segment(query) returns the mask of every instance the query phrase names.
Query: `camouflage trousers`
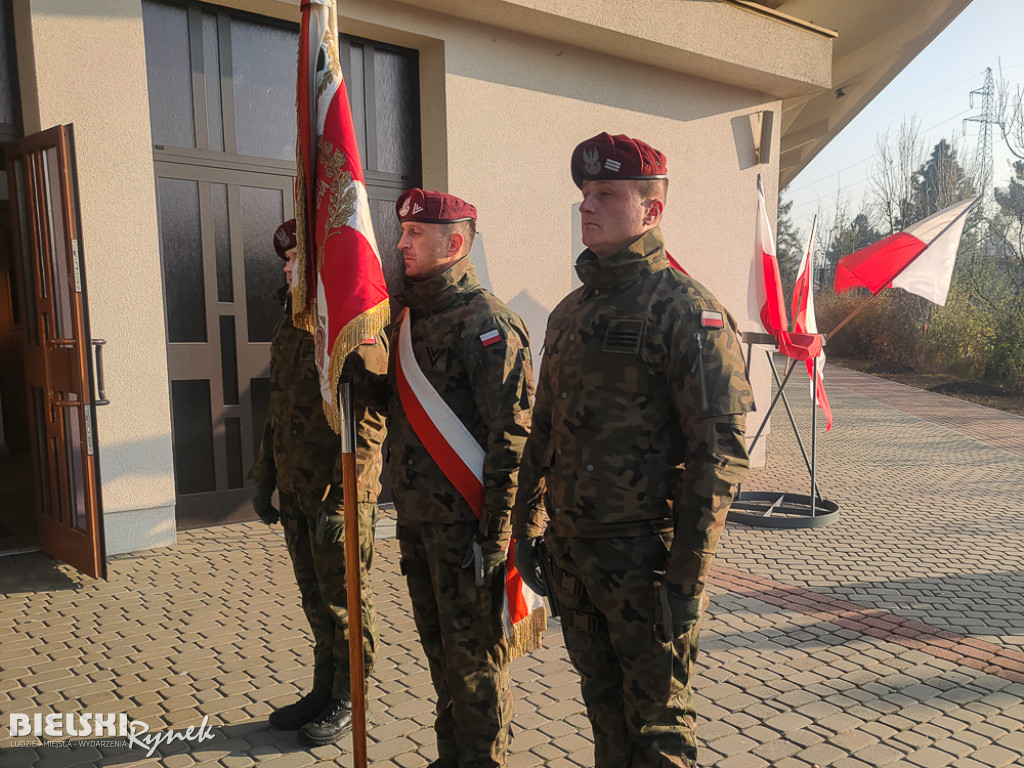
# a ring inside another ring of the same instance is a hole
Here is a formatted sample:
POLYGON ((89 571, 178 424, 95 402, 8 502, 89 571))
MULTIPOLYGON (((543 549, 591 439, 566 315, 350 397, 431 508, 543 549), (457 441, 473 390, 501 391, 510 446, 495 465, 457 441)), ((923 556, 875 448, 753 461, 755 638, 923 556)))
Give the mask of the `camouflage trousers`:
MULTIPOLYGON (((346 699, 350 698, 350 673, 348 639, 348 617, 344 536, 338 542, 319 545, 314 540, 317 504, 301 503, 295 495, 280 493, 281 521, 306 617, 313 635, 314 651, 313 691, 329 694, 331 698, 346 699)), ((373 559, 373 543, 376 508, 374 504, 359 504, 360 551, 362 562, 361 578, 363 610, 364 670, 368 680, 374 665, 378 642, 378 627, 369 575, 373 559)))
POLYGON ((398 527, 402 572, 406 576, 416 624, 437 697, 435 728, 439 758, 463 768, 499 768, 506 765, 512 709, 508 664, 509 654, 502 621, 504 572, 496 574, 490 587, 476 587, 471 569, 461 569, 462 560, 475 535, 475 524, 400 523, 398 527))
POLYGON ((558 537, 549 531, 546 539, 553 558, 555 587, 567 653, 581 677, 582 694, 595 737, 595 768, 697 767, 696 712, 690 683, 698 650, 699 621, 670 643, 662 643, 655 632, 656 592, 664 576, 671 534, 624 538, 591 539, 558 537))

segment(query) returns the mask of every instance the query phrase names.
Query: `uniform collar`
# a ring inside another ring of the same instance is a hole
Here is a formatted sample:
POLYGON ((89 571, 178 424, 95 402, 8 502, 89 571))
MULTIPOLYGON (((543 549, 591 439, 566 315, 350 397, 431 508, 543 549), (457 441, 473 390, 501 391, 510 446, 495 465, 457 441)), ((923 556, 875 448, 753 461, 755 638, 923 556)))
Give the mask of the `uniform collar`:
POLYGON ((455 300, 458 295, 480 286, 473 264, 467 256, 465 256, 440 274, 422 281, 406 281, 400 300, 412 310, 433 311, 443 308, 455 300))
POLYGON ((645 274, 668 265, 665 255, 664 243, 659 227, 654 227, 625 249, 610 256, 600 258, 587 248, 578 259, 575 267, 578 275, 584 284, 591 288, 602 290, 612 290, 645 274))

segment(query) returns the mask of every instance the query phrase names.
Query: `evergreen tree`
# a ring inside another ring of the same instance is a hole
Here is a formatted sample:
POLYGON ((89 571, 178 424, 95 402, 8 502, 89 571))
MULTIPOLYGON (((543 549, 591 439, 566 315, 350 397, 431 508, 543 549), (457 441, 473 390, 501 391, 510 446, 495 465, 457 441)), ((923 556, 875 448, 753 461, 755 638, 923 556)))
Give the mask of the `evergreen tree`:
POLYGON ((975 194, 975 186, 973 181, 957 159, 956 150, 945 138, 935 145, 929 158, 913 176, 913 194, 914 220, 919 220, 975 194))

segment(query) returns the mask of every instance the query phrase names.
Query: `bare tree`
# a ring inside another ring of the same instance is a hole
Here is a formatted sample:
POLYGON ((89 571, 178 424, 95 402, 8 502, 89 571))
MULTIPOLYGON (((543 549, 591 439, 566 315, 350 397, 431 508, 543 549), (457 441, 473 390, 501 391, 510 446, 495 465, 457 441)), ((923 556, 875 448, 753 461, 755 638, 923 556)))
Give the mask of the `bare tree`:
POLYGON ((1001 135, 1009 151, 1018 159, 1024 160, 1024 88, 1016 84, 1011 85, 1004 77, 1000 66, 999 78, 996 84, 996 118, 1001 135))
POLYGON ((923 164, 926 156, 923 140, 920 134, 920 120, 915 116, 900 125, 894 141, 890 141, 890 134, 888 130, 876 138, 875 162, 869 178, 869 201, 877 220, 886 234, 892 234, 905 228, 915 219, 914 192, 914 176, 923 164))

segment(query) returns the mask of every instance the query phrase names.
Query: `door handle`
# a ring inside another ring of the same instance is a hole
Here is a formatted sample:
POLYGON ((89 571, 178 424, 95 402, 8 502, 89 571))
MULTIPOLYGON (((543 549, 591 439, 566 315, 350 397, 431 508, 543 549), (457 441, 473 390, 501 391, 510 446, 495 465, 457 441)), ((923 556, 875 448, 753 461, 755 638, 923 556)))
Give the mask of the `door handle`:
POLYGON ((53 339, 50 343, 50 349, 73 349, 77 347, 77 341, 74 339, 53 339))
POLYGON ((107 341, 103 339, 91 339, 91 343, 95 350, 95 371, 97 399, 94 404, 98 406, 110 404, 110 400, 106 398, 105 391, 105 382, 103 369, 102 350, 107 341))

